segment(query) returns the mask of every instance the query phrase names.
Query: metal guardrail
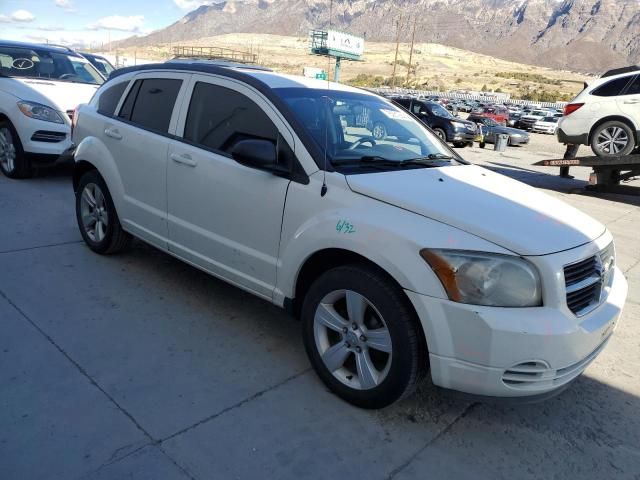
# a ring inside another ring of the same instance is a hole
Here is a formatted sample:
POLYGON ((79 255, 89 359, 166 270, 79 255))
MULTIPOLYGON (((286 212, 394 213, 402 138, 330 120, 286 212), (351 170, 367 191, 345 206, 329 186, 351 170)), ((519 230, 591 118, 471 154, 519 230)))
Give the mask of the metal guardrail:
POLYGON ((205 46, 178 46, 173 48, 173 54, 175 58, 188 58, 212 60, 228 60, 239 63, 254 64, 258 63, 258 55, 253 53, 235 50, 221 47, 205 46))

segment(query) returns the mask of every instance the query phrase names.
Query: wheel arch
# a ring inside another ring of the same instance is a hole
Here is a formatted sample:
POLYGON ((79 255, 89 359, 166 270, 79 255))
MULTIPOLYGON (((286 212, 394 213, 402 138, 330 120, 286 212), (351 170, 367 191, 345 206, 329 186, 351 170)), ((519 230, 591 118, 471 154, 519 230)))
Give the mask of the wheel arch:
POLYGON ((327 248, 315 252, 306 259, 299 270, 295 280, 295 298, 285 300, 285 308, 297 318, 300 318, 303 301, 306 294, 314 281, 324 273, 334 268, 345 265, 362 265, 371 268, 389 281, 399 289, 402 298, 410 312, 412 312, 419 334, 421 349, 428 356, 429 349, 424 326, 413 303, 397 279, 390 273, 375 262, 353 251, 341 248, 327 248))
MULTIPOLYGON (((357 264, 366 265, 374 269, 390 281, 404 293, 404 289, 398 280, 390 273, 375 262, 362 255, 350 250, 342 248, 326 248, 315 252, 308 257, 303 263, 299 269, 295 279, 295 297, 290 300, 291 311, 297 316, 299 315, 303 300, 307 292, 312 284, 319 276, 328 271, 339 266, 351 264, 357 264)), ((405 294, 408 303, 414 311, 413 306, 405 294)))
POLYGON ((636 145, 639 143, 639 135, 638 130, 631 120, 629 118, 622 115, 610 115, 598 120, 591 128, 589 132, 588 141, 589 146, 593 140, 593 136, 597 128, 607 122, 612 121, 619 121, 627 125, 631 129, 636 145))
POLYGON ((78 188, 80 180, 84 174, 92 170, 96 170, 99 173, 98 169, 95 165, 88 161, 84 160, 80 160, 75 163, 73 172, 72 177, 72 182, 74 193, 77 193, 78 188))

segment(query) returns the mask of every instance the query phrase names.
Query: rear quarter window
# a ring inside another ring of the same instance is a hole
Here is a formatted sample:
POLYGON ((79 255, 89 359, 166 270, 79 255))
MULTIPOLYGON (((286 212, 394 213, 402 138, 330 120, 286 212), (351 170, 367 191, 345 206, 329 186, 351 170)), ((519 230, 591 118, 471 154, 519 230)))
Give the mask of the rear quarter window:
POLYGON ((98 102, 98 113, 110 117, 114 115, 117 106, 129 82, 125 81, 106 87, 100 95, 98 102))
POLYGON ((631 76, 626 76, 608 82, 598 87, 591 92, 591 95, 602 97, 610 97, 620 95, 624 89, 633 77, 631 76))
POLYGON ((161 133, 167 133, 177 97, 182 84, 182 80, 176 79, 151 79, 137 80, 131 89, 119 113, 119 117, 136 124, 146 129, 161 133))

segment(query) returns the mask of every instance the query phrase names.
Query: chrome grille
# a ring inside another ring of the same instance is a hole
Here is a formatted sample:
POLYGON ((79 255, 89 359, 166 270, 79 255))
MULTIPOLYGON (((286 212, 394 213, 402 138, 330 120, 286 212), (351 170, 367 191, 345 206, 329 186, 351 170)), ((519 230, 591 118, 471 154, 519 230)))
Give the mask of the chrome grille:
POLYGON ((585 315, 594 309, 606 298, 606 287, 609 283, 610 276, 613 271, 614 260, 615 256, 613 242, 598 254, 583 260, 565 266, 564 271, 567 307, 577 316, 585 315))

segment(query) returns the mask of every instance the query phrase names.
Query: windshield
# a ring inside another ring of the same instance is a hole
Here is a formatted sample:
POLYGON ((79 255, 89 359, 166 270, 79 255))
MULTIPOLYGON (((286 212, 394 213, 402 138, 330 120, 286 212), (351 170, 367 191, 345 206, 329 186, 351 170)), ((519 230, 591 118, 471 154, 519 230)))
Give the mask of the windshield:
POLYGON ((115 70, 115 69, 107 60, 100 57, 95 56, 91 58, 91 63, 102 73, 105 78, 108 78, 111 72, 115 70))
POLYGON ((559 119, 556 117, 544 117, 543 120, 544 122, 557 123, 559 119))
POLYGON ((83 58, 63 53, 18 47, 10 47, 2 46, 0 50, 0 75, 7 77, 24 78, 35 78, 53 80, 74 83, 81 83, 97 85, 104 83, 104 79, 96 69, 87 61, 83 58))
POLYGON ((454 154, 432 133, 420 122, 402 109, 379 97, 372 95, 350 92, 304 88, 281 88, 274 91, 286 102, 300 122, 316 143, 322 153, 334 167, 344 166, 393 167, 395 163, 419 159, 428 164, 427 160, 436 159, 447 164, 463 163, 451 158, 454 154), (383 166, 382 161, 390 164, 383 166))
POLYGON ((484 123, 488 126, 498 126, 499 124, 494 120, 490 118, 485 118, 484 123))
POLYGON ((434 104, 429 104, 429 106, 433 114, 440 117, 447 118, 454 118, 452 114, 444 107, 441 105, 437 103, 432 103, 434 104))

